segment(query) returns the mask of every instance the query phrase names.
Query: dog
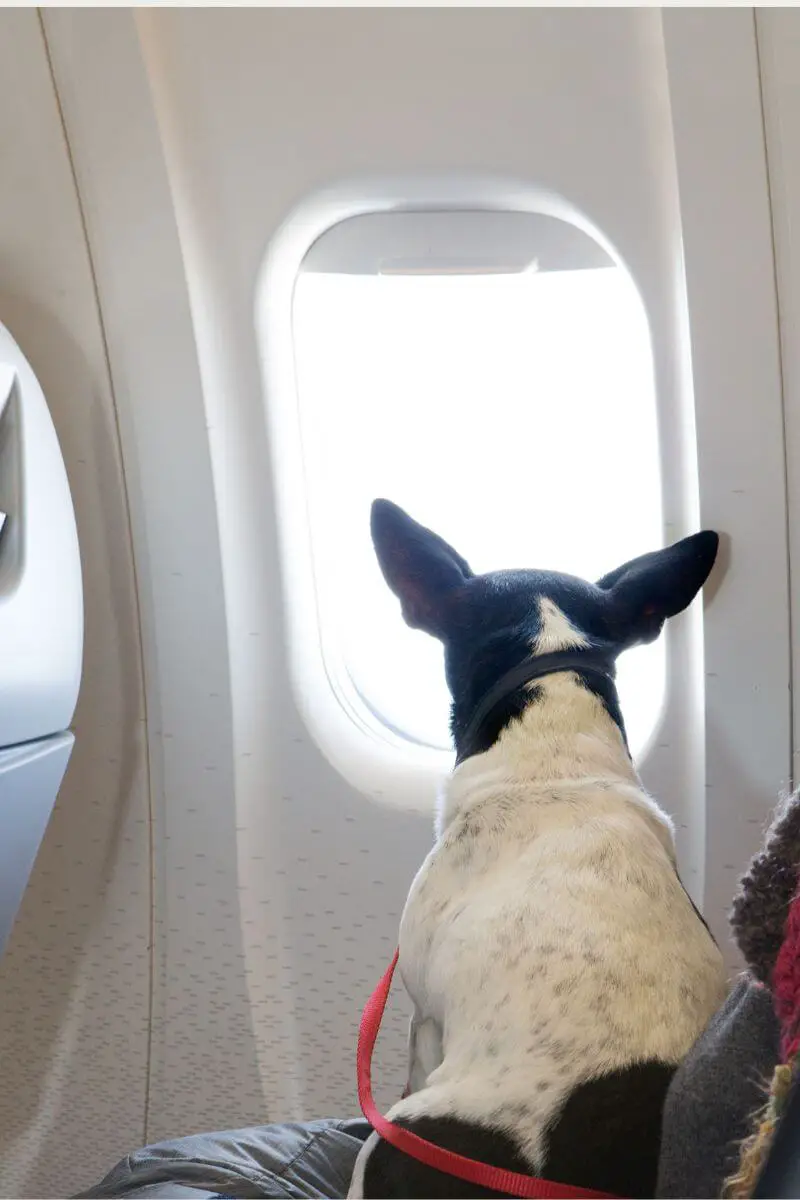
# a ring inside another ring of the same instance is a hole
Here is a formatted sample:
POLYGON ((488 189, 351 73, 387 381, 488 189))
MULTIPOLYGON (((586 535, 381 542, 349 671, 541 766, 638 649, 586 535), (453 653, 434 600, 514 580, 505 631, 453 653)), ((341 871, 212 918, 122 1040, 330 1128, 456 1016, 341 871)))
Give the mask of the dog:
MULTIPOLYGON (((643 788, 631 759, 614 679, 614 659, 627 648, 656 639, 666 620, 685 609, 704 585, 716 558, 718 535, 705 531, 628 562, 593 584, 564 574, 529 569, 475 574, 455 549, 388 500, 375 500, 371 515, 372 539, 384 578, 400 601, 405 621, 443 641, 457 763, 439 798, 433 847, 413 881, 399 927, 399 970, 412 1003, 407 1094, 386 1114, 389 1120, 446 1149, 511 1171, 630 1198, 654 1196, 663 1103, 671 1076, 727 993, 720 950, 678 878, 672 822, 643 788)), ((348 1197, 469 1197, 502 1195, 425 1165, 372 1133, 357 1157, 348 1197)))

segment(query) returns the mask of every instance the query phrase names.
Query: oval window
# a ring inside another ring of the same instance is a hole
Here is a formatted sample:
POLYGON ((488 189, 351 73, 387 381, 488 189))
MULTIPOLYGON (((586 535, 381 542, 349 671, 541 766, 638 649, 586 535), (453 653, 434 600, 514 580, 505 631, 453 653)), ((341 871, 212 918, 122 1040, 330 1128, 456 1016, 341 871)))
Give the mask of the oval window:
MULTIPOLYGON (((533 214, 485 212, 395 212, 354 217, 330 228, 308 251, 295 283, 292 314, 298 401, 321 642, 328 680, 354 721, 389 738, 447 751, 449 704, 439 643, 403 625, 398 606, 379 573, 369 538, 369 506, 374 496, 387 496, 452 543, 477 571, 509 567, 542 567, 595 579, 626 559, 663 545, 660 466, 653 364, 646 315, 631 278, 596 242, 567 222, 533 214)), ((657 723, 665 688, 664 641, 623 654, 619 664, 619 691, 633 752, 640 754, 657 723)))

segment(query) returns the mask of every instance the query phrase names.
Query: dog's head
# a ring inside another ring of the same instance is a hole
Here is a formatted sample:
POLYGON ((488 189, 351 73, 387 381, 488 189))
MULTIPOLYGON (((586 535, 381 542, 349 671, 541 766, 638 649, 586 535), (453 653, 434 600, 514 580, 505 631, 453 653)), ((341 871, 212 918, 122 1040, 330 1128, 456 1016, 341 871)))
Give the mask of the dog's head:
MULTIPOLYGON (((371 518, 372 537, 383 576, 400 601, 406 623, 440 639, 444 643, 447 681, 453 698, 451 725, 456 748, 480 699, 503 675, 530 656, 571 647, 602 650, 609 659, 635 645, 654 641, 667 619, 686 609, 704 584, 716 559, 719 538, 713 531, 700 532, 669 547, 631 560, 594 583, 564 574, 541 570, 505 570, 476 575, 458 552, 436 534, 414 521, 398 506, 382 498, 373 502, 371 518)), ((506 723, 537 697, 536 690, 518 689, 483 732, 481 750, 490 746, 506 723)), ((611 714, 625 733, 613 682, 594 677, 583 682, 599 694, 611 714)))

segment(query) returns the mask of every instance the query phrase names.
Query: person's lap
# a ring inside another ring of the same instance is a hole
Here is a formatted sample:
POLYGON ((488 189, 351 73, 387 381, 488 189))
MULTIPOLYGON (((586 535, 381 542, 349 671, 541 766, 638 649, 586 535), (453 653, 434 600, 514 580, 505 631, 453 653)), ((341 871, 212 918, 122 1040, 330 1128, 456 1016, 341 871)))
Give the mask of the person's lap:
POLYGON ((80 1200, 97 1200, 114 1197, 145 1197, 163 1200, 209 1200, 213 1197, 264 1198, 345 1197, 358 1151, 371 1130, 366 1120, 325 1120, 271 1125, 189 1136, 148 1146, 126 1156, 95 1186, 79 1194, 80 1200))

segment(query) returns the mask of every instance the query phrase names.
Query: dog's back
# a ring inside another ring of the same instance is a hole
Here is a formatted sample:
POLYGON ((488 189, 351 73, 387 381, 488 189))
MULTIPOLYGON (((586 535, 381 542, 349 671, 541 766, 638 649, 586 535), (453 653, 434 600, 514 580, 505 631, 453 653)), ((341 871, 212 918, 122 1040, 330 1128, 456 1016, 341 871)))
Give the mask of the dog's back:
MULTIPOLYGON (((661 1108, 670 1076, 724 996, 722 958, 677 877, 670 823, 640 784, 608 696, 567 670, 537 681, 486 747, 466 755, 449 782, 439 816, 437 842, 412 885, 400 929, 400 968, 415 1009, 411 1038, 410 1095, 389 1110, 389 1118, 439 1145, 490 1164, 619 1195, 652 1196, 657 1165, 661 1108)), ((351 1196, 472 1196, 494 1194, 425 1166, 373 1136, 358 1159, 351 1196)), ((546 653, 590 640, 550 597, 528 599, 537 619, 529 649, 546 653)), ((450 662, 451 687, 459 669, 450 662)))

